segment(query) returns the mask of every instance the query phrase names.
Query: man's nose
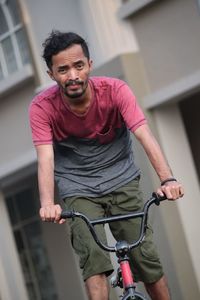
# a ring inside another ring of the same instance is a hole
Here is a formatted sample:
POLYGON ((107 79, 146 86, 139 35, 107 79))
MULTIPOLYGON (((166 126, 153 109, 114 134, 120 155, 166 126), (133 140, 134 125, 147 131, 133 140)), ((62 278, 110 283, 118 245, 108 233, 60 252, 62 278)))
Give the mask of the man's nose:
POLYGON ((76 69, 75 70, 74 68, 70 70, 68 74, 69 75, 69 79, 72 80, 76 80, 80 77, 78 77, 78 73, 76 69))

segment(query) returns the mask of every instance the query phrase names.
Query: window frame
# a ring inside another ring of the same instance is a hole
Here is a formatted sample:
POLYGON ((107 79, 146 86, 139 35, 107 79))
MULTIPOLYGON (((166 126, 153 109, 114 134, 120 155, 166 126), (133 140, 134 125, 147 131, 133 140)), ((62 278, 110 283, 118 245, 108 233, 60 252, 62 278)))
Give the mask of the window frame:
MULTIPOLYGON (((5 91, 7 91, 9 87, 9 82, 11 82, 10 87, 15 86, 19 83, 21 83, 21 79, 23 78, 23 80, 29 78, 33 76, 33 71, 30 62, 24 63, 23 62, 23 58, 20 53, 19 42, 18 44, 17 37, 17 33, 20 29, 22 30, 24 29, 24 25, 21 19, 18 24, 15 25, 10 11, 7 5, 7 0, 0 0, 0 5, 8 26, 8 30, 4 33, 0 35, 0 53, 1 61, 0 61, 2 72, 2 77, 0 80, 0 85, 2 88, 0 93, 0 97, 5 91), (3 42, 6 38, 10 38, 12 44, 17 70, 11 73, 10 74, 4 53, 2 45, 2 40, 3 42), (19 72, 19 74, 24 73, 24 76, 20 76, 20 78, 18 81, 16 74, 18 74, 19 72), (27 73, 27 66, 29 70, 27 73), (9 76, 9 81, 8 79, 9 76)), ((30 55, 30 51, 28 50, 29 51, 29 55, 30 55)))
MULTIPOLYGON (((51 262, 46 248, 45 239, 43 239, 42 227, 42 223, 37 212, 40 206, 39 202, 38 191, 36 185, 32 182, 27 182, 24 184, 15 186, 9 191, 5 195, 5 203, 7 210, 10 222, 12 233, 19 259, 19 262, 21 266, 24 281, 26 289, 30 299, 32 299, 31 294, 31 288, 29 288, 29 284, 31 284, 34 292, 34 299, 41 299, 46 298, 43 296, 42 298, 42 288, 41 284, 40 279, 37 272, 41 266, 38 261, 38 269, 36 268, 36 264, 32 254, 30 241, 27 234, 27 229, 31 227, 38 227, 39 231, 39 244, 41 247, 42 252, 46 254, 42 256, 45 258, 46 269, 49 269, 49 280, 52 284, 50 290, 50 295, 51 297, 54 293, 56 297, 55 299, 58 299, 58 292, 54 278, 54 272, 52 268, 51 262), (28 215, 24 214, 23 217, 20 212, 19 199, 24 192, 29 194, 26 200, 33 203, 35 207, 32 215, 28 215), (17 241, 17 233, 21 238, 21 240, 24 247, 22 251, 19 249, 17 241), (25 261, 27 262, 26 270, 23 267, 23 263, 25 261), (27 278, 25 270, 28 271, 28 276, 27 278), (8 205, 10 201, 13 205, 8 205), (12 216, 15 216, 13 220, 12 216), (25 260, 23 262, 23 258, 23 256, 25 260), (14 214, 12 215, 12 211, 14 214)), ((44 289, 44 294, 46 291, 44 289)))

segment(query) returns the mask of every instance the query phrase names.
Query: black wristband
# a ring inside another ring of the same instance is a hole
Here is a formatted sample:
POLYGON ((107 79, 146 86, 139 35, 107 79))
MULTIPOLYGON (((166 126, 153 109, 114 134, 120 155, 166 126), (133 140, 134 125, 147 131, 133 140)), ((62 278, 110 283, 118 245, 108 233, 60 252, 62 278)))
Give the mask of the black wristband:
POLYGON ((165 183, 173 181, 178 181, 176 179, 172 177, 173 178, 169 178, 161 182, 161 186, 165 185, 165 183))

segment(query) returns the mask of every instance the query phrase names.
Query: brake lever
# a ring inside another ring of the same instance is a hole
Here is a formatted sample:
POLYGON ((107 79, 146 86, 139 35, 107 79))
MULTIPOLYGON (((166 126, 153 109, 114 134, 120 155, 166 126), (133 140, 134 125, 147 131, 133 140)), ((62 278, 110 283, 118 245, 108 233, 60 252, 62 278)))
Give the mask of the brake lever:
POLYGON ((166 200, 167 198, 165 195, 163 196, 158 195, 155 191, 154 193, 153 191, 152 196, 155 200, 155 204, 158 206, 160 205, 160 202, 166 200))

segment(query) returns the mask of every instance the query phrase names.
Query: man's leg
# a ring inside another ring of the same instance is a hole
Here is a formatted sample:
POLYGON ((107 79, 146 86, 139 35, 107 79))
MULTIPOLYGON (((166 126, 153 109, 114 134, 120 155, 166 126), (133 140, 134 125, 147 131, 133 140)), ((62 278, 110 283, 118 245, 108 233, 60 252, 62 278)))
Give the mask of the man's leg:
MULTIPOLYGON (((104 251, 97 245, 92 236, 91 233, 85 223, 79 218, 73 220, 69 220, 70 227, 71 231, 71 237, 72 245, 76 253, 79 257, 79 264, 82 271, 83 279, 85 283, 87 293, 90 300, 109 300, 108 291, 109 291, 106 277, 112 273, 113 269, 108 252, 104 251)), ((97 199, 80 197, 66 198, 66 206, 68 210, 73 210, 81 212, 86 215, 91 219, 96 219, 104 216, 104 210, 102 207, 103 197, 97 199)), ((106 236, 103 224, 95 227, 98 236, 103 243, 107 244, 106 236)))
POLYGON ((89 300, 108 300, 109 298, 109 289, 107 279, 105 274, 101 274, 99 275, 95 275, 87 279, 85 283, 86 287, 87 295, 88 293, 89 300))
MULTIPOLYGON (((142 243, 138 247, 131 251, 130 256, 130 262, 135 281, 139 281, 146 282, 145 286, 152 300, 169 300, 170 298, 168 289, 164 275, 161 263, 153 241, 153 233, 152 228, 148 225, 146 233, 145 238, 142 243)), ((141 211, 143 207, 142 195, 139 189, 139 181, 137 178, 123 187, 113 192, 113 198, 114 200, 111 207, 113 216, 122 213, 127 213, 135 211, 141 211)), ((118 222, 110 223, 110 227, 113 234, 116 240, 122 239, 127 241, 131 243, 137 239, 140 231, 141 220, 137 218, 138 219, 133 219, 126 222, 118 222)))
POLYGON ((145 284, 146 289, 150 296, 152 300, 170 300, 170 295, 165 276, 162 276, 157 282, 153 283, 151 283, 145 284))

